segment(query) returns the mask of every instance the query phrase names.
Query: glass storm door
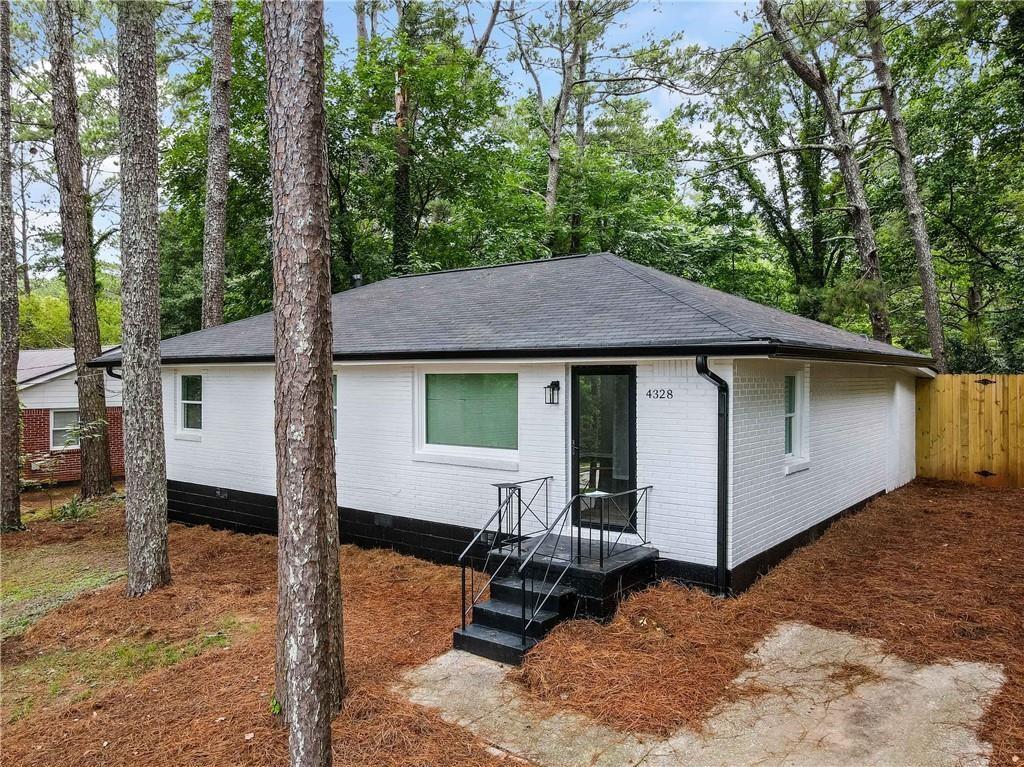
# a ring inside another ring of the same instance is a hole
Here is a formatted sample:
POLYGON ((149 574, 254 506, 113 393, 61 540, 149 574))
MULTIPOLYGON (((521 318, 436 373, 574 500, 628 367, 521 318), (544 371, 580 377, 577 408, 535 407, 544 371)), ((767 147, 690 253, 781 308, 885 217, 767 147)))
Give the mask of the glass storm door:
MULTIPOLYGON (((636 488, 636 372, 634 366, 574 367, 572 374, 572 460, 573 494, 596 492, 618 493, 636 488)), ((632 496, 623 496, 604 503, 604 525, 611 529, 632 529, 635 525, 632 496)), ((594 527, 599 524, 598 511, 583 499, 574 511, 574 522, 584 527, 594 527)))

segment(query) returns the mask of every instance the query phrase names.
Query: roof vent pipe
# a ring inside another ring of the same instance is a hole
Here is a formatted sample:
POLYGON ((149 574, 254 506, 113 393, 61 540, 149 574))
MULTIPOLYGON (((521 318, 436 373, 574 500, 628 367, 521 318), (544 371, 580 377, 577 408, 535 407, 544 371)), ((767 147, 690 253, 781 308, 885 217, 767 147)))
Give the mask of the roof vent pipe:
POLYGON ((708 354, 696 355, 696 371, 703 378, 714 384, 718 389, 717 484, 717 545, 716 568, 716 586, 721 594, 726 595, 730 592, 730 578, 727 565, 728 523, 729 443, 729 388, 727 382, 708 368, 708 354))
POLYGON ((352 275, 352 287, 355 288, 361 287, 363 283, 363 276, 361 272, 356 274, 352 275))

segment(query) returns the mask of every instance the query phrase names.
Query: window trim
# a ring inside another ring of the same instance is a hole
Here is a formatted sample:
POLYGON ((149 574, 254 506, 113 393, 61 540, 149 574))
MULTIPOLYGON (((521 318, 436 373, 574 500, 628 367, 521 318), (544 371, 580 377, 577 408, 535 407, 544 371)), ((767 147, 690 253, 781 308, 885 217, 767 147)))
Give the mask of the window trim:
MULTIPOLYGON (((80 449, 81 445, 80 438, 78 444, 64 444, 56 445, 53 443, 54 423, 54 413, 59 412, 69 412, 80 413, 79 408, 51 408, 49 411, 49 434, 50 452, 66 452, 80 449)), ((80 424, 80 416, 78 421, 80 424)))
POLYGON ((196 401, 183 399, 183 379, 187 377, 199 377, 205 390, 205 375, 203 371, 176 371, 174 376, 175 426, 174 434, 176 439, 196 441, 202 441, 203 428, 190 428, 185 426, 185 404, 196 404, 200 405, 203 421, 205 425, 205 409, 204 405, 205 391, 203 391, 203 399, 196 401))
POLYGON ((332 373, 332 428, 333 438, 336 443, 338 437, 338 395, 339 377, 336 371, 332 373))
POLYGON ((448 374, 455 375, 501 373, 516 375, 517 389, 517 446, 521 437, 521 417, 523 409, 521 382, 521 372, 518 367, 503 365, 468 365, 455 367, 435 366, 414 367, 413 447, 412 456, 414 461, 439 463, 507 471, 518 471, 520 464, 519 449, 460 446, 426 443, 426 375, 431 374, 448 374))
POLYGON ((809 433, 810 416, 809 411, 809 365, 805 365, 798 369, 788 370, 783 373, 783 384, 782 391, 784 474, 789 475, 810 468, 809 433), (794 379, 794 408, 791 414, 786 410, 785 393, 785 380, 790 377, 794 379), (790 452, 785 451, 785 422, 792 418, 792 448, 790 452))

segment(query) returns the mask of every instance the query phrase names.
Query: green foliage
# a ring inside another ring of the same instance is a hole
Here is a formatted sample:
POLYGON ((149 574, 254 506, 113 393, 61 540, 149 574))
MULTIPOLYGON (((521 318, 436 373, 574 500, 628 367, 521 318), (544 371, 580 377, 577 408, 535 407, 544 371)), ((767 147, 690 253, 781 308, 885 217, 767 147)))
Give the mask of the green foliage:
POLYGON ((70 500, 58 507, 54 513, 53 518, 59 522, 80 521, 88 518, 95 513, 95 508, 90 504, 85 503, 78 495, 74 495, 70 500))
MULTIPOLYGON (((72 346, 72 336, 66 286, 62 278, 38 278, 33 281, 32 294, 19 296, 19 312, 21 347, 28 349, 72 346)), ((97 311, 101 344, 110 345, 120 343, 121 325, 120 277, 115 265, 99 261, 97 279, 97 311)))
MULTIPOLYGON (((709 285, 862 333, 869 332, 866 292, 845 211, 845 195, 834 157, 819 145, 829 138, 814 97, 780 60, 776 46, 757 24, 750 38, 724 52, 678 47, 676 38, 613 48, 603 37, 631 6, 627 0, 592 7, 586 26, 589 82, 575 87, 561 142, 561 178, 554 215, 544 212, 548 143, 540 114, 550 114, 551 100, 514 99, 506 89, 508 60, 473 54, 461 3, 414 3, 405 22, 348 51, 327 40, 326 104, 333 291, 345 290, 357 273, 368 283, 391 276, 396 202, 396 85, 408 96, 412 235, 409 269, 427 271, 604 250, 709 285), (647 94, 656 83, 702 94, 667 114, 654 112, 647 94), (576 113, 584 107, 582 138, 575 136, 576 113)), ((886 7, 893 17, 886 40, 911 139, 931 236, 952 366, 957 370, 1024 370, 1024 82, 1024 5, 1006 1, 886 7)), ((196 330, 200 321, 209 80, 206 2, 184 23, 165 25, 162 66, 174 57, 164 93, 170 118, 162 148, 161 319, 165 337, 196 330)), ((865 174, 896 342, 919 351, 928 348, 918 275, 888 131, 878 112, 858 111, 876 100, 858 9, 813 1, 788 5, 801 41, 816 46, 848 116, 865 174)), ((234 20, 225 316, 229 322, 271 309, 273 286, 269 235, 272 209, 269 181, 262 15, 257 0, 236 0, 234 20)), ((82 68, 82 133, 94 218, 109 208, 117 175, 100 172, 117 150, 109 3, 81 7, 79 51, 92 62, 82 68)), ((26 347, 70 344, 66 299, 59 278, 37 280, 32 295, 21 298, 22 340, 26 347)), ((17 142, 43 148, 47 137, 48 84, 43 70, 26 71, 19 77, 42 97, 16 104, 17 142)), ((556 65, 567 31, 542 7, 524 27, 538 66, 556 65)), ((15 59, 37 61, 42 4, 32 0, 15 12, 15 59)), ((118 341, 117 274, 100 262, 97 274, 103 343, 118 341)), ((59 234, 52 227, 33 233, 40 263, 58 267, 59 234)), ((93 237, 97 249, 115 243, 117 231, 101 225, 93 237)), ((47 159, 33 163, 32 182, 52 178, 47 159)))

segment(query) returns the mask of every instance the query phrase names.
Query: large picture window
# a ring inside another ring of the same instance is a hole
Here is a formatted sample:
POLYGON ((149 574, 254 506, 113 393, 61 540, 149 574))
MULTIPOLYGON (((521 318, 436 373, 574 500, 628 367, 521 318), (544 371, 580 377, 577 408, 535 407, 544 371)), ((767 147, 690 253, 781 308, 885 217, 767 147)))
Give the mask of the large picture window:
POLYGON ((203 421, 203 409, 202 405, 203 393, 203 381, 201 375, 181 375, 180 380, 181 427, 185 430, 197 431, 202 429, 203 421))
POLYGON ((514 373, 470 373, 466 374, 425 374, 425 442, 429 444, 514 450, 518 449, 518 376, 514 373))

